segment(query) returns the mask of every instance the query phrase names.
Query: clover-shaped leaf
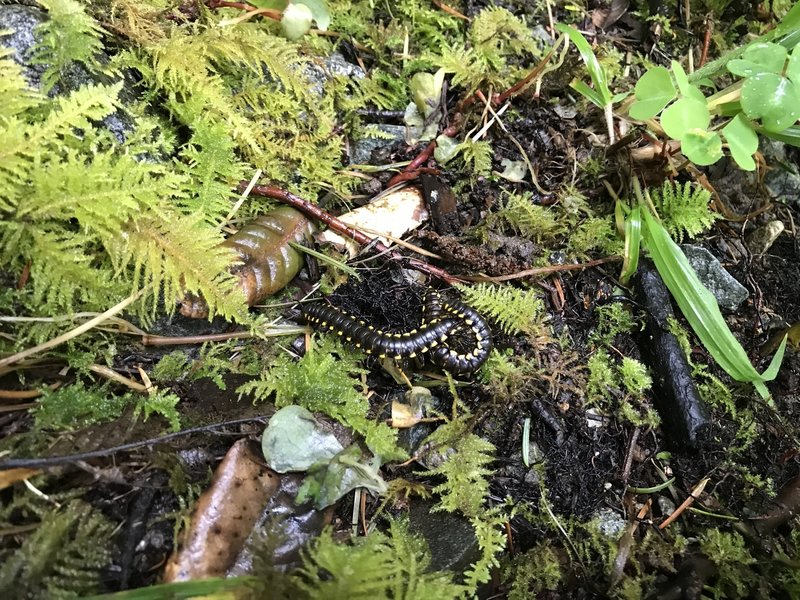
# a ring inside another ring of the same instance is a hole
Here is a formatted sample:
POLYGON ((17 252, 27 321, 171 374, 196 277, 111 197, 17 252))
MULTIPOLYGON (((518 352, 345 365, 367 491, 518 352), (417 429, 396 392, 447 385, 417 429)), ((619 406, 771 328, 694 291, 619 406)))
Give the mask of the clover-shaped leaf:
POLYGON ((787 49, 779 44, 769 43, 756 43, 748 47, 743 54, 741 59, 735 59, 728 62, 727 67, 731 73, 744 77, 750 77, 765 73, 772 73, 777 74, 782 72, 787 56, 787 49))
POLYGON ((785 75, 796 85, 800 85, 800 44, 795 46, 795 47, 791 55, 787 66, 785 75))
POLYGON ((760 119, 765 129, 772 132, 779 132, 794 124, 800 116, 800 94, 794 83, 785 77, 772 73, 761 73, 745 80, 741 92, 741 105, 744 112, 750 119, 760 119))
POLYGON ((689 83, 688 77, 679 62, 673 60, 671 64, 673 73, 679 90, 682 96, 695 99, 704 103, 706 102, 705 97, 698 87, 689 83))
POLYGON ((715 132, 709 132, 704 129, 694 129, 685 133, 681 140, 681 149, 685 156, 694 163, 698 165, 709 165, 714 163, 723 156, 722 149, 722 142, 720 136, 715 132))
POLYGON ((745 170, 751 171, 755 169, 755 162, 752 157, 758 147, 758 137, 752 126, 742 114, 740 113, 727 124, 721 131, 727 143, 731 154, 733 158, 740 167, 745 170))
POLYGON ((629 112, 631 117, 638 120, 645 120, 654 117, 676 97, 676 90, 671 78, 669 70, 662 66, 658 66, 648 70, 638 81, 635 87, 636 102, 631 105, 629 112))
POLYGON ((661 124, 667 135, 674 139, 681 139, 687 131, 694 129, 706 129, 710 123, 710 114, 704 101, 700 101, 694 98, 681 98, 666 109, 661 116, 661 124))

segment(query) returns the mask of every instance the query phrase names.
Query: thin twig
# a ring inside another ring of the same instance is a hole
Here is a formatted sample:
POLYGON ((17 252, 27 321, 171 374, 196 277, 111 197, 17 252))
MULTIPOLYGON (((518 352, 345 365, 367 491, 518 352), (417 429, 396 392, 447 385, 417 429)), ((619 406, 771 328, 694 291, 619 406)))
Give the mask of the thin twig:
POLYGON ((103 313, 81 325, 59 336, 48 341, 0 360, 0 368, 16 363, 23 359, 38 353, 48 350, 77 337, 118 313, 137 300, 144 294, 145 289, 142 289, 123 300, 103 313))
POLYGON ((530 269, 507 275, 493 277, 484 275, 480 276, 463 276, 462 279, 474 282, 482 282, 497 283, 517 279, 541 275, 547 275, 558 272, 564 271, 581 270, 608 263, 622 261, 623 257, 619 255, 614 255, 582 263, 562 265, 554 265, 530 269))
MULTIPOLYGON (((273 186, 258 185, 253 187, 252 194, 273 198, 293 207, 311 218, 317 219, 338 233, 347 237, 364 246, 371 245, 377 253, 385 253, 393 260, 400 262, 405 266, 427 274, 442 280, 450 284, 463 281, 462 279, 453 275, 442 269, 416 259, 407 257, 389 248, 383 243, 368 236, 306 200, 287 191, 273 186)), ((247 186, 248 182, 242 181, 239 185, 240 190, 247 186)))
MULTIPOLYGON (((44 389, 34 389, 30 390, 0 390, 0 399, 13 400, 25 400, 38 398, 44 393, 44 389)), ((57 389, 61 384, 59 381, 46 387, 51 391, 57 389)))
POLYGON ((68 455, 39 458, 13 458, 0 462, 0 470, 6 470, 16 468, 45 468, 113 455, 117 453, 152 445, 161 444, 185 436, 212 431, 216 429, 256 421, 262 422, 269 419, 269 415, 260 415, 260 416, 237 419, 188 429, 157 437, 104 449, 68 455))
POLYGON ((711 478, 705 478, 698 483, 692 491, 690 495, 686 499, 673 513, 658 526, 659 531, 665 528, 678 518, 699 496, 703 491, 710 479, 711 478))

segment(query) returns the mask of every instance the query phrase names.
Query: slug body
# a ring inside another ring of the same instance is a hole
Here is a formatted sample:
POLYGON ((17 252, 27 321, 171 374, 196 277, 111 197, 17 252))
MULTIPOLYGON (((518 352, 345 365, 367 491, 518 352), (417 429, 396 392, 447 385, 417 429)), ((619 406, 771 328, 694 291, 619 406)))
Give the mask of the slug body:
POLYGON ((317 328, 334 332, 351 344, 381 358, 388 357, 397 359, 410 358, 426 353, 430 354, 432 362, 443 369, 455 374, 466 374, 474 372, 486 361, 492 347, 491 332, 485 320, 472 308, 460 302, 445 302, 436 292, 429 292, 426 296, 422 323, 419 328, 403 333, 384 332, 335 307, 318 304, 310 305, 303 308, 305 319, 317 328), (460 347, 466 345, 468 349, 464 351, 457 351, 447 341, 457 339, 460 347))
MULTIPOLYGON (((230 270, 238 278, 238 285, 245 295, 247 305, 251 306, 283 289, 297 274, 303 266, 303 255, 290 246, 289 242, 302 243, 309 239, 314 230, 313 225, 302 213, 288 206, 282 206, 256 218, 243 226, 239 231, 222 242, 221 246, 231 248, 239 258, 230 270)), ((208 317, 208 307, 204 300, 189 293, 181 303, 180 313, 187 317, 204 318, 208 317)))

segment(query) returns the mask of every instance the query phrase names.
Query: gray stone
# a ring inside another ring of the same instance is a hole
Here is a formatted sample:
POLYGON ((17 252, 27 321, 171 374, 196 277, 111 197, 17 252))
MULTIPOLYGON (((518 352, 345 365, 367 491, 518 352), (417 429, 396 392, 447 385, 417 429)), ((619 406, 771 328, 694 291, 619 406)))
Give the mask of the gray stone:
MULTIPOLYGON (((0 44, 12 50, 11 58, 22 66, 23 75, 31 89, 41 90, 41 77, 48 65, 32 63, 34 48, 37 39, 36 28, 48 19, 47 12, 34 7, 19 5, 0 6, 0 31, 7 30, 12 31, 10 35, 0 36, 0 44)), ((60 74, 58 81, 48 93, 51 98, 68 94, 87 84, 102 84, 107 85, 116 83, 119 79, 100 74, 91 73, 82 63, 76 62, 66 67, 60 74)), ((119 109, 105 117, 102 122, 105 127, 120 143, 124 142, 128 134, 133 128, 133 120, 124 110, 119 109)), ((132 103, 136 96, 133 90, 133 79, 127 78, 118 98, 124 103, 132 103)), ((98 58, 102 63, 107 63, 110 58, 102 53, 98 58)))
POLYGON ((735 311, 741 303, 745 301, 749 295, 747 289, 723 268, 720 262, 706 249, 698 246, 690 245, 682 245, 681 247, 689 262, 700 280, 709 290, 713 294, 721 308, 730 311, 735 311))
POLYGON ((325 83, 331 78, 336 76, 360 79, 366 76, 365 72, 357 65, 347 62, 343 55, 339 53, 334 53, 324 59, 322 65, 313 63, 307 63, 304 73, 309 83, 311 93, 317 97, 322 97, 325 83))
POLYGON ((794 206, 800 209, 800 175, 797 164, 786 155, 786 148, 785 144, 764 137, 761 142, 761 150, 769 167, 764 175, 764 184, 768 191, 778 200, 794 206))
POLYGON ((779 220, 772 220, 762 225, 748 235, 747 240, 748 247, 751 253, 755 255, 762 255, 768 251, 780 235, 785 229, 783 222, 779 220))
POLYGON ((31 88, 37 90, 40 86, 40 76, 45 69, 45 65, 32 65, 31 62, 35 40, 34 29, 47 20, 47 13, 37 7, 18 5, 8 5, 0 7, 0 31, 9 30, 11 34, 0 36, 0 44, 13 51, 11 57, 15 62, 23 67, 23 75, 31 88))
POLYGON ((473 528, 468 520, 464 517, 456 514, 444 512, 432 512, 434 504, 429 501, 417 501, 412 504, 409 515, 409 523, 411 532, 423 536, 429 546, 431 557, 430 571, 452 570, 458 573, 462 572, 480 556, 477 540, 473 528))
POLYGON ((602 508, 593 516, 597 523, 599 532, 608 537, 614 539, 618 539, 625 529, 627 524, 625 519, 615 511, 609 508, 602 508))
POLYGON ((405 127, 385 124, 376 124, 372 127, 393 137, 391 139, 371 138, 373 137, 359 139, 353 143, 351 153, 351 164, 370 164, 371 156, 376 149, 393 144, 404 139, 405 131, 405 127))

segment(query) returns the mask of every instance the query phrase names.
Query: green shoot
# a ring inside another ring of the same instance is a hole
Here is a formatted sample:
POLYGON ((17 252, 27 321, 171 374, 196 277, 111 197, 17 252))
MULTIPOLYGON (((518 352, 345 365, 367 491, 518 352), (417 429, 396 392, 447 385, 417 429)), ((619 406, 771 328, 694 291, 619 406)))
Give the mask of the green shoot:
POLYGON ((570 84, 572 88, 598 107, 604 111, 609 137, 609 143, 614 143, 615 139, 613 120, 612 104, 624 98, 626 94, 613 95, 608 86, 608 76, 595 55, 588 41, 578 30, 570 26, 562 24, 556 24, 556 30, 568 36, 579 52, 588 70, 594 89, 589 87, 585 82, 576 79, 570 84))
POLYGON ((647 249, 667 287, 698 338, 719 365, 736 381, 752 383, 762 398, 770 397, 764 382, 773 380, 776 376, 782 360, 786 343, 785 338, 768 367, 761 375, 753 367, 744 349, 727 326, 715 298, 702 284, 678 245, 673 241, 666 230, 647 207, 638 181, 634 179, 634 189, 641 206, 644 224, 643 237, 647 249))

